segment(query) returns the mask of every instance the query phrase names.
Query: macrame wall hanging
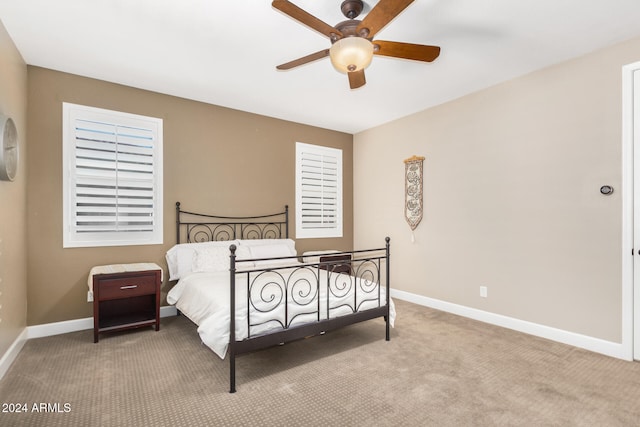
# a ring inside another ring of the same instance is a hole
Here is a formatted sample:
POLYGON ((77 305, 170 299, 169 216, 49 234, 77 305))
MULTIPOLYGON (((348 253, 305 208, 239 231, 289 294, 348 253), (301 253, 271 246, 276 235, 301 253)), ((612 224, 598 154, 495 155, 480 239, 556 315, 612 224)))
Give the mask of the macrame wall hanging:
POLYGON ((410 227, 412 232, 411 239, 415 242, 414 231, 421 221, 423 216, 423 162, 426 157, 414 156, 404 160, 405 166, 405 218, 410 227))

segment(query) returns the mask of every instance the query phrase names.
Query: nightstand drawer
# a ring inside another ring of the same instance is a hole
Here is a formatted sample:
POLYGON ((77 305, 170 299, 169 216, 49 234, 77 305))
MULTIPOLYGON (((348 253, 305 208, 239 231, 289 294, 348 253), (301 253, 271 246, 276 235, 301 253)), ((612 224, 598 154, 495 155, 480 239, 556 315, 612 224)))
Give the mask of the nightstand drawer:
POLYGON ((156 293, 156 275, 143 275, 133 277, 119 278, 100 280, 99 287, 99 299, 102 300, 117 299, 126 298, 143 295, 154 294, 156 293))

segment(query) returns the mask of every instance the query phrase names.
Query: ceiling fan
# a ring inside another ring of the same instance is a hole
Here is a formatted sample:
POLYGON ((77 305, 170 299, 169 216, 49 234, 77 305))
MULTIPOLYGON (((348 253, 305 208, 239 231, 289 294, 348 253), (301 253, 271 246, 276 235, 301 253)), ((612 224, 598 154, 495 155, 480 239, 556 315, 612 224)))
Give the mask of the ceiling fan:
POLYGON ((410 4, 414 0, 380 0, 362 20, 355 19, 363 11, 363 0, 344 0, 341 5, 341 11, 348 19, 333 26, 329 25, 287 0, 273 0, 272 6, 301 23, 329 37, 332 44, 331 49, 325 49, 277 66, 278 70, 287 70, 329 56, 335 68, 348 75, 350 88, 355 89, 366 84, 364 69, 369 65, 374 54, 419 61, 430 62, 436 59, 440 52, 440 47, 400 42, 377 40, 372 40, 376 33, 384 27, 410 4))

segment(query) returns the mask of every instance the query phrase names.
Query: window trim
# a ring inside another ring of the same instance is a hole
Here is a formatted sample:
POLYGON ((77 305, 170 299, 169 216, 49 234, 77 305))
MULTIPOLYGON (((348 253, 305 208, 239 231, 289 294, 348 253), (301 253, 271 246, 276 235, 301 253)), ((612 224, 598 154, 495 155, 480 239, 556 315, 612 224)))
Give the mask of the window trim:
POLYGON ((338 238, 343 237, 343 210, 344 206, 343 197, 343 167, 342 162, 343 152, 341 149, 309 144, 300 142, 296 142, 296 238, 300 239, 307 238, 338 238), (302 176, 303 170, 302 157, 304 153, 320 156, 326 156, 334 158, 336 162, 336 191, 335 200, 336 204, 335 227, 321 227, 315 228, 303 225, 303 180, 302 176))
POLYGON ((163 244, 163 119, 157 118, 81 105, 63 102, 63 235, 63 248, 123 246, 163 244), (153 159, 153 201, 152 214, 153 222, 151 231, 77 232, 76 225, 76 209, 75 205, 76 195, 76 126, 74 122, 79 119, 84 120, 91 119, 118 126, 133 126, 143 129, 151 134, 153 159))

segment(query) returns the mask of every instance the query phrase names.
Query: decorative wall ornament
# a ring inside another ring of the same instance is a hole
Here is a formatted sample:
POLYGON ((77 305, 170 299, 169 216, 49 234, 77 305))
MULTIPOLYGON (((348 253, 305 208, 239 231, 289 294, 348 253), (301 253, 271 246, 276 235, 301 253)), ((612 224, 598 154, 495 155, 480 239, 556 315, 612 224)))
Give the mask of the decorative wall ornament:
POLYGON ((412 231, 412 233, 421 221, 423 216, 423 163, 425 157, 413 156, 404 160, 405 166, 405 218, 412 231))

